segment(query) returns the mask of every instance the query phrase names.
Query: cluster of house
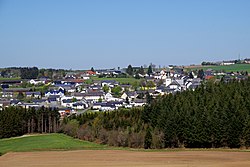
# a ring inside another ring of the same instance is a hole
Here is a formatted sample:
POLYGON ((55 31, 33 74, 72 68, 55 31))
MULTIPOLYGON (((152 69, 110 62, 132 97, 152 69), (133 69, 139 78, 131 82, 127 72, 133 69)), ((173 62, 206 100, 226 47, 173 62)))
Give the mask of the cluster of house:
MULTIPOLYGON (((162 95, 184 91, 188 89, 194 90, 201 85, 202 80, 193 74, 192 77, 184 74, 183 70, 179 69, 173 70, 163 70, 156 72, 150 76, 147 75, 143 76, 147 82, 151 81, 155 83, 155 86, 148 88, 143 88, 136 90, 129 84, 124 85, 114 80, 110 80, 94 81, 90 84, 86 84, 83 79, 95 75, 99 75, 96 72, 88 71, 83 75, 76 75, 72 73, 67 74, 64 79, 56 81, 52 81, 48 79, 44 79, 29 80, 28 82, 34 86, 33 88, 20 88, 21 80, 13 81, 6 81, 2 82, 2 89, 0 103, 0 108, 11 106, 19 106, 28 108, 33 107, 38 108, 43 106, 46 107, 58 108, 61 115, 62 116, 68 115, 74 113, 82 113, 89 109, 103 111, 108 111, 115 110, 121 107, 127 108, 138 107, 142 106, 146 104, 146 94, 156 97, 162 95), (36 85, 42 85, 47 84, 49 88, 46 92, 34 91, 35 86, 36 85), (119 96, 115 96, 110 90, 118 85, 122 88, 119 96), (104 91, 103 86, 110 88, 108 91, 104 91)), ((204 71, 204 79, 209 79, 216 75, 210 70, 204 71)), ((111 70, 107 71, 102 70, 99 74, 103 72, 115 74, 119 74, 120 71, 111 70)))

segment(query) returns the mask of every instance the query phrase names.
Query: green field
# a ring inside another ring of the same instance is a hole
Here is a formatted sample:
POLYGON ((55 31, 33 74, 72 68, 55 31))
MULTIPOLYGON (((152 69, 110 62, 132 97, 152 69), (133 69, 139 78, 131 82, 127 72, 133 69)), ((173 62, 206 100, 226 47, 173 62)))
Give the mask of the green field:
POLYGON ((128 84, 132 85, 133 83, 137 81, 137 82, 141 81, 139 79, 131 78, 103 78, 95 77, 91 77, 92 80, 102 81, 103 80, 113 80, 117 81, 121 84, 128 84))
POLYGON ((56 134, 48 134, 29 136, 19 137, 3 139, 0 139, 0 155, 9 152, 14 152, 35 151, 39 151, 58 150, 64 150, 85 149, 105 149, 106 147, 105 145, 101 145, 94 143, 86 141, 75 139, 66 135, 62 134, 58 134, 54 133, 56 134))
POLYGON ((204 69, 202 70, 212 69, 218 71, 222 71, 224 70, 226 72, 235 72, 239 71, 239 72, 243 71, 247 71, 249 74, 250 70, 250 64, 233 64, 235 65, 231 65, 217 66, 206 66, 190 68, 185 68, 188 70, 193 70, 204 69))
POLYGON ((0 77, 0 81, 4 81, 9 80, 7 81, 12 80, 20 80, 21 78, 20 77, 14 78, 6 78, 0 77))

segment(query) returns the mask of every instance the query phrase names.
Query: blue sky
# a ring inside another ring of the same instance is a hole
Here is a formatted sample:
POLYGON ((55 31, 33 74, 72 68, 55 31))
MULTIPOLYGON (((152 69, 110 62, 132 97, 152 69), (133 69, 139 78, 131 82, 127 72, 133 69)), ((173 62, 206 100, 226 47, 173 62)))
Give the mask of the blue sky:
POLYGON ((244 58, 250 57, 250 0, 78 0, 0 0, 0 49, 1 67, 20 66, 36 66, 42 68, 88 69, 92 67, 96 68, 109 68, 126 67, 130 64, 134 66, 147 65, 151 63, 162 66, 172 64, 181 65, 198 64, 204 61, 217 61, 222 60, 237 59, 239 54, 244 58))

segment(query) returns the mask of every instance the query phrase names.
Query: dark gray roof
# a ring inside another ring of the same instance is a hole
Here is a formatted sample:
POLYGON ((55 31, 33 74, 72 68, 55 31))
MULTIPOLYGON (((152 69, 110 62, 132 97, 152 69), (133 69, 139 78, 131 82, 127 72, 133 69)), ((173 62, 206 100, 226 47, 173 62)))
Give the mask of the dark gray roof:
POLYGON ((72 99, 65 99, 61 101, 64 103, 72 103, 73 102, 72 99))
POLYGON ((79 97, 84 96, 84 93, 80 93, 77 92, 73 93, 73 96, 78 96, 79 97))
POLYGON ((47 98, 60 98, 60 95, 51 95, 47 98))
POLYGON ((89 93, 84 93, 83 97, 84 95, 84 97, 89 96, 103 96, 104 95, 103 92, 87 92, 89 93))
POLYGON ((26 92, 26 95, 41 95, 41 92, 26 92))
POLYGON ((131 97, 132 96, 136 96, 138 94, 135 92, 126 92, 127 96, 131 97))
POLYGON ((165 86, 163 85, 161 85, 157 87, 157 90, 164 90, 165 88, 165 86))
POLYGON ((4 91, 9 92, 26 92, 30 91, 30 88, 7 88, 5 89, 4 90, 4 91))
POLYGON ((46 101, 46 99, 36 99, 31 101, 34 103, 41 103, 46 101))
POLYGON ((84 105, 85 107, 85 104, 81 102, 77 102, 72 105, 74 106, 80 106, 84 105))
POLYGON ((17 104, 21 101, 20 100, 14 99, 10 101, 10 104, 17 104))

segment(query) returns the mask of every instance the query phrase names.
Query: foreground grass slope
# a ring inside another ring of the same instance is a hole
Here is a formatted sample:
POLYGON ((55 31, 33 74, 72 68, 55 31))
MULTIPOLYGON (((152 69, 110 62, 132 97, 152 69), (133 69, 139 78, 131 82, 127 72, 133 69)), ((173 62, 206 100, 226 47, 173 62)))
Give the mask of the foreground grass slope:
POLYGON ((82 149, 103 149, 106 147, 105 146, 94 143, 93 143, 86 141, 78 140, 63 134, 58 134, 54 133, 56 134, 47 134, 41 135, 27 136, 16 138, 1 139, 0 142, 0 155, 9 152, 14 152, 35 151, 52 150, 59 149, 65 150, 82 149))

